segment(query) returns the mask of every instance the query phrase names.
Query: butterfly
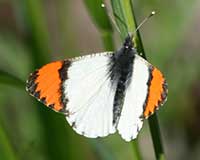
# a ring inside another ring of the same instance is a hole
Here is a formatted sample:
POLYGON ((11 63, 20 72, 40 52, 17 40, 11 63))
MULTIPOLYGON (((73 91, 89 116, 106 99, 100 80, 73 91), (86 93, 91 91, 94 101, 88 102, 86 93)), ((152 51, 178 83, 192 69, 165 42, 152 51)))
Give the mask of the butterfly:
POLYGON ((155 112, 167 99, 167 83, 162 73, 155 67, 140 56, 138 55, 136 50, 133 46, 132 38, 129 34, 125 40, 122 47, 118 50, 114 52, 103 52, 54 62, 47 64, 29 75, 26 85, 26 90, 33 96, 48 107, 59 113, 63 113, 70 126, 79 134, 89 138, 104 137, 117 131, 126 142, 136 138, 143 124, 143 121, 155 112))

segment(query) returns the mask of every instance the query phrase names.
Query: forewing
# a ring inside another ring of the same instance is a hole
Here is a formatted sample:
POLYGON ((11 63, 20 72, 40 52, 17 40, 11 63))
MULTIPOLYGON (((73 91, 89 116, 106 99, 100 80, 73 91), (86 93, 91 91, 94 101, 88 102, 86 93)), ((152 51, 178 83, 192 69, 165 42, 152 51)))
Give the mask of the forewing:
POLYGON ((108 53, 102 53, 89 55, 67 60, 54 62, 48 64, 39 69, 30 75, 29 79, 27 80, 27 84, 26 88, 29 93, 35 97, 40 101, 54 110, 58 112, 62 112, 66 115, 66 119, 76 132, 87 137, 95 138, 96 137, 102 137, 115 132, 115 128, 112 123, 113 113, 113 102, 115 91, 113 84, 112 86, 109 78, 108 67, 109 60, 113 53, 106 52, 108 53))
POLYGON ((166 99, 167 93, 166 83, 164 78, 162 74, 158 69, 154 67, 145 60, 136 54, 135 57, 133 65, 133 71, 130 84, 127 89, 126 92, 124 100, 124 104, 122 109, 121 114, 117 128, 123 139, 127 141, 129 141, 136 138, 143 124, 143 119, 148 117, 150 115, 162 104, 163 104, 166 99))
MULTIPOLYGON (((58 112, 63 110, 64 108, 64 106, 61 100, 62 95, 61 88, 62 82, 62 78, 60 73, 63 69, 64 63, 66 67, 66 62, 62 61, 57 61, 45 65, 39 69, 34 72, 30 74, 29 78, 27 81, 26 85, 26 89, 29 93, 47 106, 58 112)), ((66 61, 68 62, 69 65, 70 63, 70 61, 66 61)))
POLYGON ((68 77, 63 83, 63 92, 65 96, 68 100, 66 107, 66 109, 69 114, 66 118, 69 123, 77 133, 91 138, 102 137, 115 132, 115 128, 112 123, 113 113, 112 108, 113 110, 113 105, 115 90, 111 84, 108 72, 108 64, 110 60, 112 54, 105 53, 107 54, 99 54, 88 56, 81 57, 80 59, 74 59, 71 64, 67 71, 68 77))

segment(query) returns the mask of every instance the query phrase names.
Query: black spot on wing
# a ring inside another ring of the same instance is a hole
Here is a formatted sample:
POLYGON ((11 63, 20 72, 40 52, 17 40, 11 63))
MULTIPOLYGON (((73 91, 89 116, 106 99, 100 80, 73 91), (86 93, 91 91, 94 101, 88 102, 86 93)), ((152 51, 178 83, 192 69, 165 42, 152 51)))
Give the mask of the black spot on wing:
POLYGON ((35 97, 38 99, 40 99, 40 91, 36 92, 34 92, 33 95, 35 97))
POLYGON ((42 97, 40 101, 44 104, 46 104, 46 98, 44 96, 43 99, 42 97))
POLYGON ((76 128, 76 123, 74 122, 72 122, 71 126, 72 128, 76 128))
POLYGON ((50 104, 48 107, 52 109, 54 109, 54 104, 50 104))

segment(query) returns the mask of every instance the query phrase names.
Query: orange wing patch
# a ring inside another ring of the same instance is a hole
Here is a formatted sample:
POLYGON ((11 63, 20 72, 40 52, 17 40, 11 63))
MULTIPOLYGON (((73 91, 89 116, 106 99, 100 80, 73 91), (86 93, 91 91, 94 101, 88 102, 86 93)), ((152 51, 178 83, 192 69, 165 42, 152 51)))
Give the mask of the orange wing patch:
POLYGON ((29 79, 27 82, 27 90, 34 96, 43 103, 48 106, 57 111, 60 111, 62 108, 63 110, 63 105, 61 101, 61 85, 62 81, 60 76, 59 71, 62 67, 63 63, 63 61, 57 61, 55 62, 49 63, 30 75, 29 79))
POLYGON ((166 99, 167 95, 167 85, 165 80, 162 74, 157 68, 153 68, 152 73, 151 71, 151 76, 152 78, 149 85, 149 90, 147 98, 146 105, 144 109, 144 113, 143 114, 144 118, 146 118, 152 114, 153 114, 156 109, 158 109, 159 106, 163 104, 166 99))

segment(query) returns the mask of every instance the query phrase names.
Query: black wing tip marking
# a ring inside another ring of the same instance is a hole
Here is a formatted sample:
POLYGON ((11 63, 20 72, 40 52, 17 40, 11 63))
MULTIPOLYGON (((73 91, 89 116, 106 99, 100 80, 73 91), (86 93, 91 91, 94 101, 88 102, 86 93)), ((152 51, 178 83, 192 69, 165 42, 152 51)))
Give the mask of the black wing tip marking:
POLYGON ((37 99, 37 100, 45 105, 46 105, 46 99, 45 97, 41 98, 40 97, 40 91, 37 91, 36 93, 36 89, 38 84, 35 82, 38 76, 39 76, 38 74, 38 70, 35 71, 29 75, 29 77, 27 81, 26 82, 26 90, 29 94, 37 99))
MULTIPOLYGON (((28 80, 26 82, 26 91, 30 93, 29 94, 37 99, 37 100, 45 105, 47 105, 46 98, 44 97, 41 98, 40 95, 40 91, 36 91, 38 84, 37 85, 36 81, 39 75, 38 74, 39 70, 36 70, 36 71, 30 74, 28 80)), ((64 60, 62 64, 62 67, 58 70, 61 81, 61 85, 67 78, 68 80, 68 75, 67 73, 69 66, 70 68, 71 62, 70 60, 64 60)), ((64 107, 58 111, 56 110, 54 111, 59 112, 60 112, 64 114, 68 115, 68 110, 66 110, 66 106, 68 102, 68 99, 65 97, 64 92, 64 88, 62 84, 60 89, 61 95, 60 100, 64 107)), ((48 105, 48 107, 54 110, 54 105, 56 104, 52 104, 48 105)))

